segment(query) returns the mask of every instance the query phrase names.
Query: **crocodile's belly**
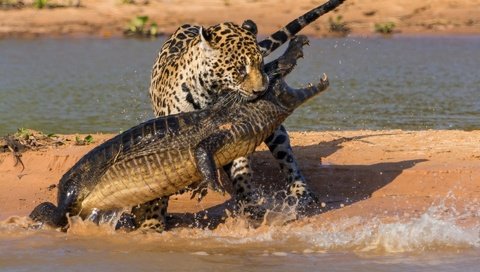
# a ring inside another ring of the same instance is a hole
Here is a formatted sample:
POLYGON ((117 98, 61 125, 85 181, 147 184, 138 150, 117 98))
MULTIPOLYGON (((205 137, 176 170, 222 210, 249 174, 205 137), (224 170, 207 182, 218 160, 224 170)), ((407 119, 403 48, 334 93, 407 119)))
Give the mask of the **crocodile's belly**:
POLYGON ((242 157, 247 156, 254 152, 257 146, 259 146, 273 131, 272 126, 266 126, 263 130, 253 135, 245 134, 247 135, 240 134, 237 127, 233 128, 235 131, 234 135, 242 135, 241 139, 236 139, 230 143, 228 143, 215 153, 215 161, 217 166, 223 166, 231 162, 238 157, 242 157))
POLYGON ((109 210, 134 206, 154 199, 159 197, 171 195, 191 184, 200 180, 200 176, 197 170, 192 154, 187 151, 170 151, 172 152, 157 153, 114 164, 107 171, 96 185, 82 202, 82 211, 88 212, 95 208, 102 210, 109 210))

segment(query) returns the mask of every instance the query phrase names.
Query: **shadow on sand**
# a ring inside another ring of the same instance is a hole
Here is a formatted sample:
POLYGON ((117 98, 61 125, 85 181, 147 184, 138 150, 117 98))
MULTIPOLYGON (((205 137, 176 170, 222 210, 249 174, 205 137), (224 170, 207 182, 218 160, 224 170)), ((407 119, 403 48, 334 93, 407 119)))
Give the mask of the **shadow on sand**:
MULTIPOLYGON (((418 163, 426 161, 425 159, 415 159, 392 162, 379 163, 368 165, 326 165, 321 163, 321 158, 329 156, 342 148, 343 143, 351 141, 365 141, 365 138, 380 135, 368 135, 348 138, 344 137, 327 142, 323 142, 313 145, 294 148, 294 152, 301 164, 302 170, 311 187, 324 205, 308 210, 308 216, 320 214, 333 209, 337 209, 371 197, 374 192, 390 183, 405 170, 413 167, 418 163)), ((274 193, 286 189, 286 183, 281 177, 279 168, 269 151, 255 152, 252 158, 252 165, 254 173, 254 185, 266 196, 270 196, 274 193)), ((233 211, 233 200, 225 202, 195 214, 190 213, 184 214, 173 214, 169 216, 168 227, 188 226, 213 229, 224 222, 225 210, 233 211)))

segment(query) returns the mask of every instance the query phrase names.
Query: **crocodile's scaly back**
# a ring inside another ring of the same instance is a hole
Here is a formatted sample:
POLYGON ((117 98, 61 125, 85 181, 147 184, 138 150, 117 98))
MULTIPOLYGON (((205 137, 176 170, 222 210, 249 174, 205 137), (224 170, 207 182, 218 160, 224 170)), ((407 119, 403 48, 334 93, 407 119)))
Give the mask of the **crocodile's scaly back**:
POLYGON ((344 2, 344 0, 331 0, 311 10, 294 20, 289 23, 281 29, 277 31, 267 38, 263 40, 258 43, 261 51, 264 57, 268 55, 301 31, 303 28, 323 15, 336 8, 344 2))

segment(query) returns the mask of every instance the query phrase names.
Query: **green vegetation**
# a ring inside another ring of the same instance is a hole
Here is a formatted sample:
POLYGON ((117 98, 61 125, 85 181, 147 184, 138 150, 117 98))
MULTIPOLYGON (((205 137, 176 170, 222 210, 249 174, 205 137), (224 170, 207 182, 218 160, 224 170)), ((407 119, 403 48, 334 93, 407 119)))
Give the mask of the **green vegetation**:
POLYGON ((149 0, 140 0, 142 1, 138 0, 119 0, 119 3, 122 4, 140 5, 147 5, 149 4, 149 0))
POLYGON ((22 139, 26 139, 30 138, 28 137, 33 135, 33 133, 30 129, 22 128, 18 128, 14 135, 14 137, 22 139))
POLYGON ((28 7, 32 8, 40 9, 53 8, 76 7, 81 7, 81 0, 33 0, 29 1, 17 0, 0 0, 0 9, 6 10, 7 9, 19 9, 28 7))
POLYGON ((126 30, 124 32, 125 36, 144 37, 155 37, 160 35, 159 29, 157 23, 155 22, 148 24, 149 20, 149 16, 136 16, 136 17, 132 19, 128 25, 126 30))
POLYGON ((35 8, 40 9, 46 8, 48 4, 48 0, 34 0, 33 4, 35 8))
POLYGON ((22 128, 18 128, 16 132, 12 135, 8 135, 0 138, 0 153, 3 148, 3 152, 9 150, 15 152, 20 152, 27 149, 36 150, 50 146, 57 146, 65 144, 65 139, 57 135, 52 133, 48 134, 48 135, 42 132, 31 129, 22 128))
POLYGON ((88 145, 94 143, 94 139, 92 135, 88 135, 82 139, 77 135, 76 135, 75 139, 75 143, 78 145, 88 145))
POLYGON ((375 26, 375 32, 383 34, 392 34, 394 31, 395 27, 395 23, 391 22, 388 22, 384 23, 376 23, 375 26))
POLYGON ((338 15, 335 19, 329 18, 329 30, 334 33, 337 33, 343 35, 347 35, 351 30, 350 28, 344 20, 343 22, 343 17, 340 15, 338 15))
POLYGON ((38 143, 42 141, 62 141, 59 136, 54 133, 45 134, 45 133, 31 129, 23 128, 18 128, 16 132, 13 135, 14 138, 19 140, 32 141, 38 143))

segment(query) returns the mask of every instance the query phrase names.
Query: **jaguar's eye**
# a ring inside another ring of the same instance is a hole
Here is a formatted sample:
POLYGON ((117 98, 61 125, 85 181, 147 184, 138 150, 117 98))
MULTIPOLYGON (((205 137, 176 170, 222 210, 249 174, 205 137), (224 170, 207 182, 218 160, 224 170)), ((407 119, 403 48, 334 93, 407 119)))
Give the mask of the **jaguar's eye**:
POLYGON ((247 75, 247 71, 246 66, 241 66, 238 68, 238 72, 240 76, 245 77, 247 75))

